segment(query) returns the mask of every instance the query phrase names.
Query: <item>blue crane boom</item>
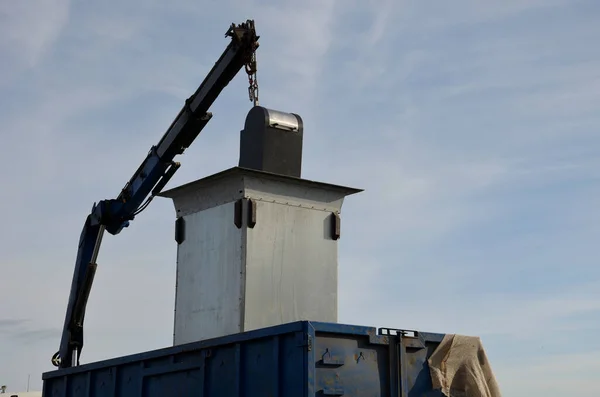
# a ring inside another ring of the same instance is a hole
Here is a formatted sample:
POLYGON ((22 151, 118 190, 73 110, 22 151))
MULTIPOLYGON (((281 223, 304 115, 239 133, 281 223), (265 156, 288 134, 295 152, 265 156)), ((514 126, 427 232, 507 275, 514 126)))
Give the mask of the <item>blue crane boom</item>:
POLYGON ((250 83, 249 91, 251 100, 257 105, 257 89, 255 77, 256 69, 255 52, 258 47, 258 40, 252 19, 245 22, 239 25, 231 24, 225 36, 232 38, 227 47, 194 94, 188 98, 180 112, 157 144, 151 148, 148 154, 116 199, 108 199, 95 203, 85 222, 80 238, 73 277, 59 350, 52 358, 53 364, 61 369, 78 365, 84 342, 83 327, 86 307, 97 266, 96 262, 104 231, 114 235, 120 233, 150 202, 164 187, 181 165, 173 160, 175 156, 183 153, 192 143, 212 117, 209 108, 221 92, 244 66, 248 74, 250 83))

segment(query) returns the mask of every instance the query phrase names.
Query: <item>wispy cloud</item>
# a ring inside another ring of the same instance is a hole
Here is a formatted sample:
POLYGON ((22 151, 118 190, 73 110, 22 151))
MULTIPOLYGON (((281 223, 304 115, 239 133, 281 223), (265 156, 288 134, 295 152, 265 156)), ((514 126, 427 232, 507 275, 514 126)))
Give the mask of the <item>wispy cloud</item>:
POLYGON ((31 344, 35 344, 46 339, 54 341, 58 338, 60 338, 61 330, 57 328, 40 327, 35 325, 36 322, 29 319, 0 319, 0 334, 3 340, 8 342, 27 345, 31 344))
POLYGON ((0 319, 0 330, 4 332, 4 331, 12 329, 26 322, 26 320, 18 319, 0 319))
POLYGON ((41 0, 36 2, 34 7, 24 2, 1 2, 0 7, 0 51, 2 52, 4 61, 0 67, 0 87, 18 76, 21 71, 35 67, 43 57, 47 55, 58 38, 68 19, 69 11, 69 0, 41 0))

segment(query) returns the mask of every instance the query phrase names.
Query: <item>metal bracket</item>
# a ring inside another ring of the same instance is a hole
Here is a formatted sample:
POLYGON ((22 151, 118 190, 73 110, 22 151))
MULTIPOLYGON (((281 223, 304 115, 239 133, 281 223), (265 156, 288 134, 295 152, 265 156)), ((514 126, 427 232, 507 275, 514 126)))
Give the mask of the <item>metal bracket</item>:
POLYGON ((248 228, 253 228, 256 224, 256 203, 253 199, 241 198, 235 202, 234 215, 234 223, 239 230, 243 226, 244 203, 247 202, 247 224, 248 228))
POLYGON ((296 335, 296 342, 298 347, 306 347, 308 352, 312 350, 312 337, 310 334, 303 332, 297 332, 296 335))
POLYGON ((333 366, 343 366, 345 363, 343 358, 340 358, 331 354, 331 351, 327 348, 325 352, 322 356, 321 363, 322 365, 333 366))
POLYGON ((418 331, 398 329, 388 328, 379 328, 379 334, 389 336, 395 336, 401 340, 404 347, 409 348, 420 349, 425 348, 425 342, 418 331))
POLYGON ((410 337, 418 337, 418 331, 399 329, 383 327, 379 329, 379 335, 392 335, 390 336, 398 335, 410 337))
POLYGON ((235 202, 234 213, 234 223, 239 230, 242 226, 242 217, 243 209, 242 205, 243 203, 243 199, 239 199, 235 202))
POLYGON ((256 224, 256 212, 257 206, 255 201, 251 199, 247 199, 248 203, 248 216, 247 220, 249 228, 253 228, 256 224))
POLYGON ((331 215, 331 237, 333 240, 337 240, 340 238, 341 234, 341 220, 339 214, 335 212, 334 211, 331 215))
POLYGON ((185 240, 185 220, 183 217, 179 217, 176 219, 175 226, 175 240, 178 244, 182 244, 185 240))

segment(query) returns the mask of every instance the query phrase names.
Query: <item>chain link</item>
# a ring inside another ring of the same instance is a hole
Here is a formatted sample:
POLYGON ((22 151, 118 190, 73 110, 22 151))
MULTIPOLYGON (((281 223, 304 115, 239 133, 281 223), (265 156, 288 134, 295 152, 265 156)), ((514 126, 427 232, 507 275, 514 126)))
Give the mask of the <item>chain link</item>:
POLYGON ((245 66, 246 72, 248 76, 249 85, 248 89, 249 97, 249 101, 253 102, 254 106, 257 106, 259 102, 258 92, 257 69, 256 57, 256 53, 254 50, 251 56, 250 60, 245 66))

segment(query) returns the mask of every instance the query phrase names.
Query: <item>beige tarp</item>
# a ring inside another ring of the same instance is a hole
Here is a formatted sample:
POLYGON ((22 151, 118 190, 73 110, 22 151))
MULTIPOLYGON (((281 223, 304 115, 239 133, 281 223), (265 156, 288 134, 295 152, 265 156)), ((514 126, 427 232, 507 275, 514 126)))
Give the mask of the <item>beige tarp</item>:
POLYGON ((501 397, 500 391, 480 339, 475 337, 447 334, 428 361, 434 389, 440 389, 447 397, 501 397))

